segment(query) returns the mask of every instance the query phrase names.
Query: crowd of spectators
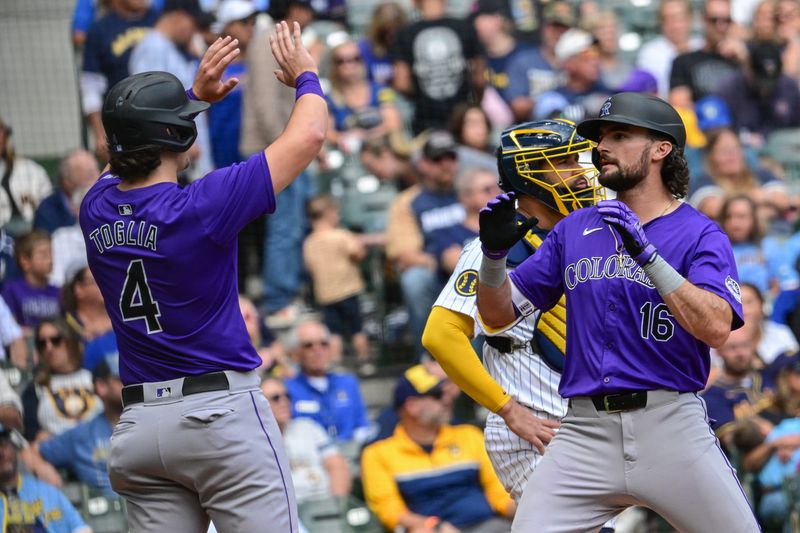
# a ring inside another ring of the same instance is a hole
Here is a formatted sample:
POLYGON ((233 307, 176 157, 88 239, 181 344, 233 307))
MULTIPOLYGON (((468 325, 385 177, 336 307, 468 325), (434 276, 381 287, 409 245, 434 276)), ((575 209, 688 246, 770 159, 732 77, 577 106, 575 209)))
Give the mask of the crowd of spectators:
MULTIPOLYGON (((520 121, 557 117, 579 120, 597 114, 606 97, 622 89, 660 95, 679 109, 687 127, 691 180, 689 202, 718 223, 731 240, 741 280, 746 325, 712 354, 713 370, 704 394, 713 427, 745 482, 759 517, 766 529, 780 531, 798 501, 788 487, 800 469, 800 173, 769 149, 779 134, 793 130, 800 139, 800 1, 662 0, 652 5, 598 0, 476 0, 468 5, 436 0, 366 2, 373 11, 365 24, 354 24, 350 9, 364 9, 365 1, 316 0, 77 0, 71 34, 82 97, 74 112, 83 114, 88 145, 61 156, 55 175, 14 149, 13 132, 27 125, 0 123, 0 358, 8 371, 0 375, 0 484, 7 485, 18 454, 25 471, 15 495, 26 505, 39 498, 43 525, 57 506, 66 531, 79 531, 85 524, 56 489, 73 479, 113 498, 105 469, 108 440, 120 414, 117 346, 102 297, 86 264, 85 249, 76 218, 81 199, 107 161, 107 144, 99 115, 106 91, 126 75, 149 70, 169 70, 189 88, 202 50, 220 34, 237 37, 241 54, 224 75, 241 81, 234 92, 197 119, 199 133, 183 183, 245 158, 275 140, 288 120, 295 94, 276 80, 267 37, 277 19, 299 22, 306 45, 320 64, 330 115, 327 143, 318 160, 278 196, 276 214, 253 221, 239 239, 240 307, 252 341, 262 358, 263 388, 284 436, 300 505, 323 498, 360 497, 386 528, 405 527, 409 531, 505 531, 514 508, 492 472, 476 429, 451 422, 455 392, 419 341, 429 310, 467 241, 477 236, 477 213, 498 191, 494 151, 500 130, 520 121), (384 388, 375 402, 364 401, 363 380, 376 374, 398 380, 393 394, 384 388), (630 21, 635 10, 650 10, 650 25, 630 21)), ((480 412, 470 410, 466 421, 480 423, 480 412)), ((20 525, 31 516, 11 513, 20 525)))

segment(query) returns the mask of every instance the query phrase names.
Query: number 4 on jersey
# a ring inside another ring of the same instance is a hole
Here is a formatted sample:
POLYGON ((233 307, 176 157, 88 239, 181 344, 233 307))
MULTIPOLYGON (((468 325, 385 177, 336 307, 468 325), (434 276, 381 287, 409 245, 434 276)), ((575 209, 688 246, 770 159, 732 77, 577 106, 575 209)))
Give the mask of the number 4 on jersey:
POLYGON ((128 321, 142 319, 146 321, 148 335, 162 331, 159 320, 160 312, 158 303, 154 301, 147 280, 142 259, 131 260, 127 270, 127 274, 120 299, 120 308, 123 320, 128 321))

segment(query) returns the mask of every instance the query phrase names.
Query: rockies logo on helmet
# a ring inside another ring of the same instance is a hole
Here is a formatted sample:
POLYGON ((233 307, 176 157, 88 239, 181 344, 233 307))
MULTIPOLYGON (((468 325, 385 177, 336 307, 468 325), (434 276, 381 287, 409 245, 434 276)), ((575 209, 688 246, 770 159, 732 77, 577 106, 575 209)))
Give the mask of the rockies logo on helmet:
POLYGON ((506 191, 512 191, 534 197, 559 213, 566 215, 576 209, 593 205, 599 200, 605 198, 605 191, 597 182, 597 171, 588 161, 585 165, 579 162, 580 154, 585 152, 588 157, 596 144, 578 135, 574 123, 564 118, 523 123, 503 131, 497 154, 501 188, 506 191))

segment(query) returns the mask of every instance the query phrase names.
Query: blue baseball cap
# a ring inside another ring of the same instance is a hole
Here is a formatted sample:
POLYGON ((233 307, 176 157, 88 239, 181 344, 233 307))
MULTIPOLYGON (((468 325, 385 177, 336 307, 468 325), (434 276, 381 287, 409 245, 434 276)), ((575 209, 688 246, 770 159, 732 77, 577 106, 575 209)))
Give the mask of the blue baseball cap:
POLYGON ((724 100, 717 96, 712 96, 701 97, 695 104, 695 112, 699 129, 704 132, 712 129, 732 126, 733 120, 729 109, 724 100))
POLYGON ((413 397, 436 396, 442 395, 441 384, 445 380, 430 373, 424 365, 418 364, 405 371, 403 375, 398 380, 394 394, 394 406, 396 410, 405 404, 406 399, 413 397))

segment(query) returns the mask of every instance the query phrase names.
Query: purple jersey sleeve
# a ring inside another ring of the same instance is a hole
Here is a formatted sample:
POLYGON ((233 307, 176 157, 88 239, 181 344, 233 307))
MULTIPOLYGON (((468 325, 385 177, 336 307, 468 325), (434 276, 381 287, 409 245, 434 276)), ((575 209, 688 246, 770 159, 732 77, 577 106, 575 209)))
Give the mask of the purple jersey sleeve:
POLYGON ((190 185, 199 222, 206 234, 215 242, 221 245, 226 245, 236 239, 240 231, 250 222, 262 214, 275 212, 275 198, 268 166, 264 153, 260 152, 250 157, 247 161, 216 170, 190 185), (222 203, 219 198, 227 198, 222 203))
POLYGON ((559 223, 548 235, 536 252, 509 273, 509 277, 516 287, 538 308, 544 311, 549 310, 559 299, 564 292, 561 261, 563 255, 559 229, 561 224, 559 223))
POLYGON ((739 329, 744 323, 737 269, 729 239, 725 233, 717 227, 713 227, 703 234, 699 241, 699 245, 690 263, 687 278, 694 285, 721 297, 730 305, 733 312, 732 329, 739 329))

